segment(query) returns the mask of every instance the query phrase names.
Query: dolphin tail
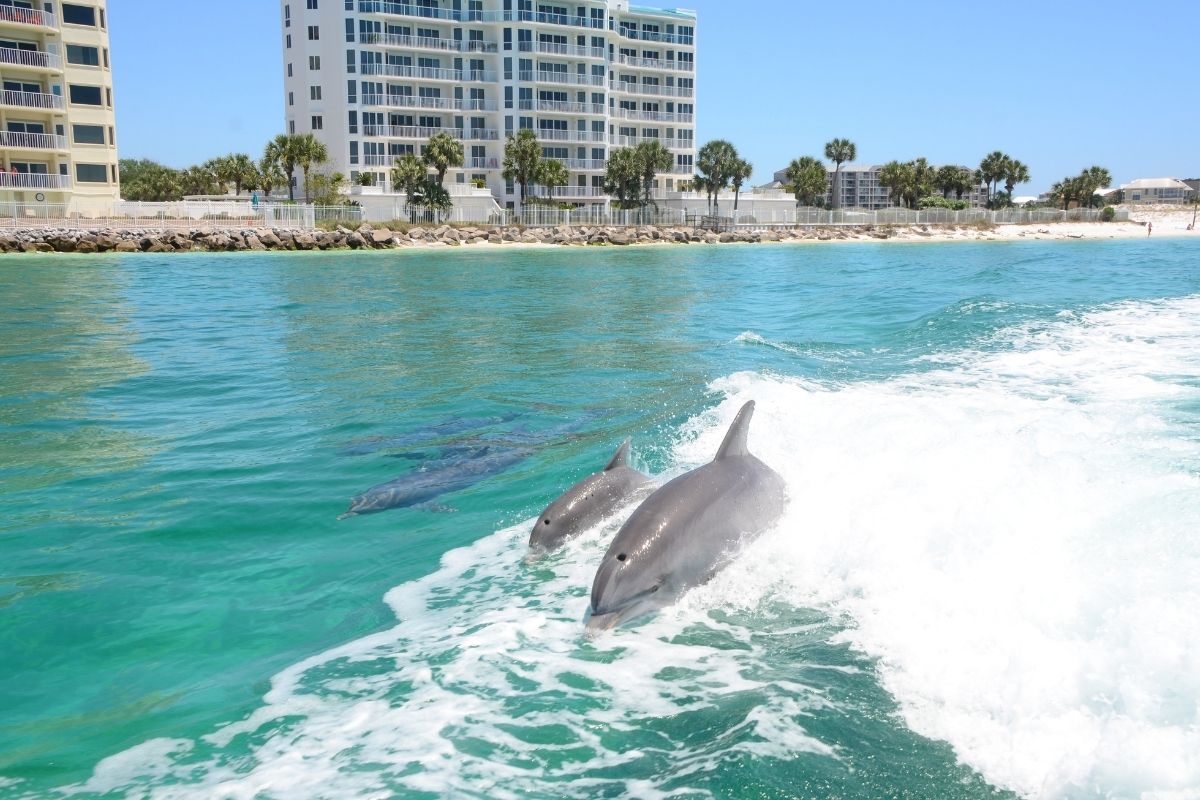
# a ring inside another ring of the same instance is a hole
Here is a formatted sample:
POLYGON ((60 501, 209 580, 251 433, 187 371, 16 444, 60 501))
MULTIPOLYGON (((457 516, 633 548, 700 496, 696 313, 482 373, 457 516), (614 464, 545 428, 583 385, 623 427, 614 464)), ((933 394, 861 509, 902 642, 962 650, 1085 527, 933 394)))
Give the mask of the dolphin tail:
POLYGON ((717 453, 714 460, 718 461, 722 459, 749 455, 747 440, 749 424, 755 409, 755 401, 751 400, 745 403, 736 416, 717 453))
POLYGON ((627 466, 628 462, 630 443, 630 439, 626 438, 621 444, 603 471, 609 471, 622 466, 627 466))

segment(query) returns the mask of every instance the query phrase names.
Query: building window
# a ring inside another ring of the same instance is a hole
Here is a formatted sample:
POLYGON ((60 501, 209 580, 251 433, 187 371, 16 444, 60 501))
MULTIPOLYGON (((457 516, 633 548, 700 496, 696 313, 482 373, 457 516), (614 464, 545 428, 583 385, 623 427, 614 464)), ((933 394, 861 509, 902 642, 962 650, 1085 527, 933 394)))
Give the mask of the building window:
POLYGON ((76 180, 80 183, 108 183, 108 172, 107 165, 103 164, 94 164, 76 163, 76 180))
POLYGON ((351 18, 345 18, 345 36, 346 42, 353 43, 355 42, 354 20, 351 18))
POLYGON ((314 101, 318 101, 322 99, 321 85, 310 86, 310 100, 314 101))
POLYGON ((107 108, 111 108, 113 104, 112 97, 112 89, 107 87, 105 88, 106 104, 107 108))
POLYGON ((284 4, 284 27, 289 28, 291 23, 290 4, 284 4))
POLYGON ((323 120, 322 116, 318 115, 314 115, 311 119, 311 127, 314 131, 323 129, 323 120))
POLYGON ((292 46, 292 42, 291 35, 287 33, 286 38, 286 48, 290 49, 292 46))
POLYGON ((309 69, 312 71, 318 71, 321 69, 321 65, 320 56, 319 55, 315 56, 309 56, 309 69))
POLYGON ((307 30, 308 40, 315 41, 319 40, 319 26, 308 26, 307 30))
POLYGON ((294 93, 289 91, 288 96, 288 105, 290 106, 294 106, 294 93))
POLYGON ((72 124, 73 141, 78 144, 88 144, 105 145, 105 141, 104 126, 97 125, 72 124))
POLYGON ((286 72, 288 78, 293 77, 293 65, 288 62, 286 72))
POLYGON ((289 134, 295 134, 295 121, 290 119, 288 123, 289 129, 289 134))
POLYGON ((318 0, 307 0, 307 10, 318 10, 318 0))
POLYGON ((99 106, 103 105, 103 94, 100 87, 96 86, 84 86, 71 84, 69 87, 69 99, 72 104, 90 105, 99 106))
POLYGON ((79 5, 70 3, 62 3, 62 15, 64 23, 96 27, 96 7, 79 5))
POLYGON ((67 59, 68 63, 77 65, 96 66, 100 66, 99 48, 95 47, 84 46, 68 44, 66 45, 67 59))

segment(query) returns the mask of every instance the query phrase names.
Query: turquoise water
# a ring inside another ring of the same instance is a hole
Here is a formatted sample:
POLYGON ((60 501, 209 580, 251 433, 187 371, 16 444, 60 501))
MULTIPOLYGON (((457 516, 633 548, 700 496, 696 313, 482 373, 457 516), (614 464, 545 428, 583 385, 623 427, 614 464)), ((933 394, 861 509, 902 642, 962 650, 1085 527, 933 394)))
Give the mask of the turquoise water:
POLYGON ((264 797, 1163 797, 1200 790, 1200 340, 1200 252, 1191 241, 987 243, 112 257, 7 257, 0 261, 0 796, 264 797), (739 404, 758 400, 750 447, 789 481, 788 515, 712 583, 652 620, 590 643, 580 635, 592 575, 618 518, 540 564, 521 563, 532 517, 569 483, 602 465, 621 438, 632 435, 637 463, 663 479, 710 458, 739 404), (524 461, 438 501, 450 510, 401 509, 337 522, 354 493, 454 455, 441 447, 481 441, 530 451, 524 461))

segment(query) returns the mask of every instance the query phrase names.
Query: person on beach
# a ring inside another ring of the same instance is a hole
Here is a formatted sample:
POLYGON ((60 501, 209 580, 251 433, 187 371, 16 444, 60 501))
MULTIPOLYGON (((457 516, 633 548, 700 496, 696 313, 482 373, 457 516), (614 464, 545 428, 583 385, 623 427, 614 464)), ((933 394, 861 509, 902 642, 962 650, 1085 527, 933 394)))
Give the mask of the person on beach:
POLYGON ((1151 222, 1147 222, 1147 235, 1149 238, 1152 232, 1152 224, 1151 222))

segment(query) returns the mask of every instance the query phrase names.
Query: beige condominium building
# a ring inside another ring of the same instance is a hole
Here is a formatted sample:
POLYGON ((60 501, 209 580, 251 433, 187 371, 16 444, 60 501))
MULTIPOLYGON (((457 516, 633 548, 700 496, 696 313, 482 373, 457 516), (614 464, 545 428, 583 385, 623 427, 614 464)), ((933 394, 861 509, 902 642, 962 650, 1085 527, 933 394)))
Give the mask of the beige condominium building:
POLYGON ((63 205, 69 213, 107 207, 120 196, 106 0, 55 2, 48 0, 0 0, 0 78, 4 82, 0 103, 0 214, 40 205, 63 205))
POLYGON ((287 130, 291 133, 311 132, 329 147, 332 169, 352 177, 371 172, 379 185, 386 186, 396 157, 420 151, 431 135, 444 131, 463 142, 466 164, 447 181, 485 183, 500 204, 513 207, 521 189, 501 176, 506 137, 523 128, 537 132, 544 156, 562 160, 570 172, 569 185, 552 190, 556 200, 588 206, 608 203, 603 187, 608 152, 649 139, 659 140, 673 154, 673 167, 656 178, 659 192, 674 191, 695 173, 696 14, 692 11, 636 7, 623 0, 412 0, 406 3, 375 0, 281 0, 287 130))

